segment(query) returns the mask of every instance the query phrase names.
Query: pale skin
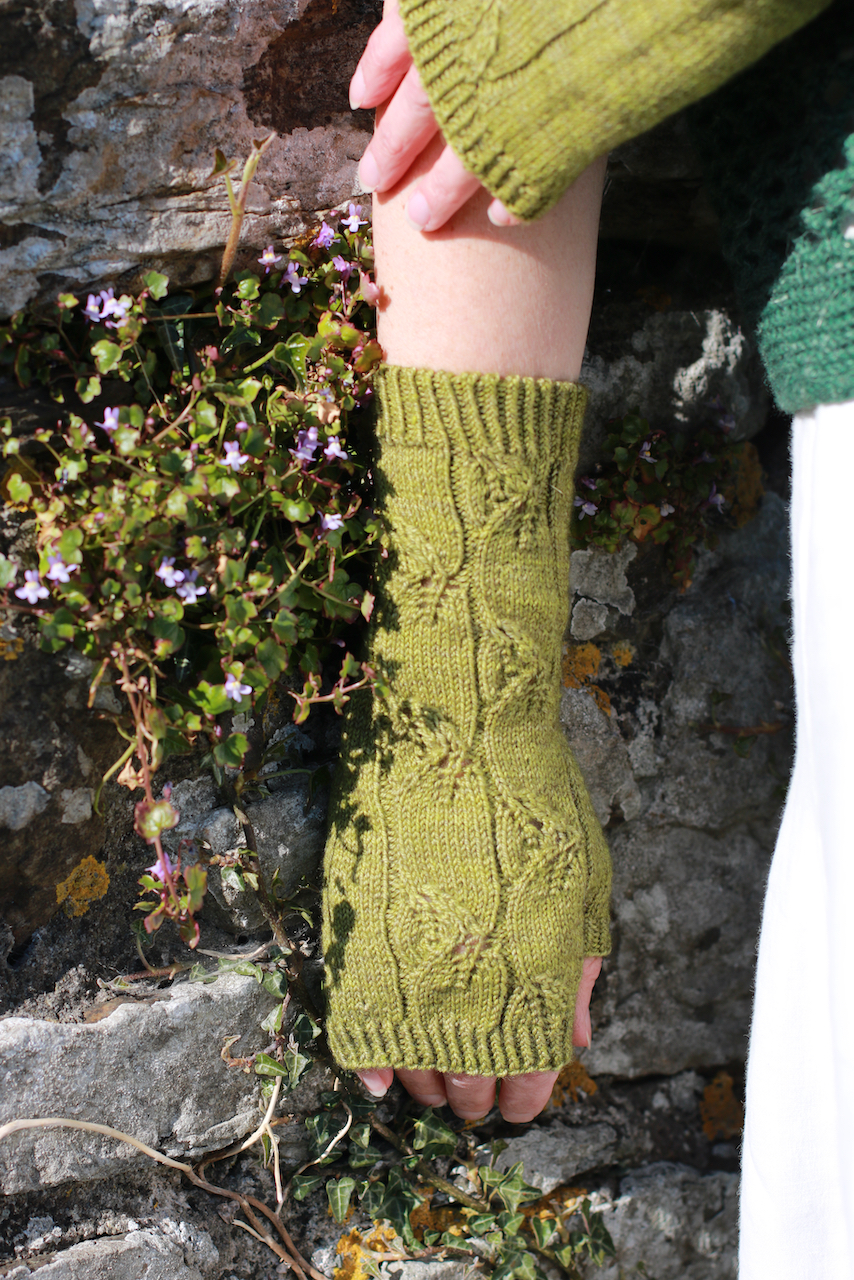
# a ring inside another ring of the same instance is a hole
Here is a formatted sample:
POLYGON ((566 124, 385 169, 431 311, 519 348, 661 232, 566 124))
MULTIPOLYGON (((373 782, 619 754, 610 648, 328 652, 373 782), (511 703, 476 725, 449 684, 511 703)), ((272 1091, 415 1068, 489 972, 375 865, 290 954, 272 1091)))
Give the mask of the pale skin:
MULTIPOLYGON (((536 224, 521 225, 464 167, 442 137, 412 61, 396 0, 386 0, 383 19, 372 35, 351 82, 351 105, 378 109, 376 131, 359 167, 363 187, 374 192, 373 221, 378 286, 381 291, 377 334, 390 364, 454 372, 479 372, 576 381, 580 373, 592 302, 597 237, 605 158, 593 164, 536 224)), ((447 1104, 464 1120, 480 1119, 494 1105, 496 1078, 399 1069, 397 1078, 419 1104, 437 1106, 447 1104)), ((502 1081, 497 1102, 505 1119, 516 1124, 530 1120, 546 1106, 558 1073, 553 1071, 508 1077, 502 1081)), ((586 957, 574 1011, 573 1042, 578 1048, 591 1045, 590 997, 601 968, 600 957, 586 957)), ((396 1073, 389 1067, 359 1071, 364 1086, 377 1097, 385 1094, 396 1073)))

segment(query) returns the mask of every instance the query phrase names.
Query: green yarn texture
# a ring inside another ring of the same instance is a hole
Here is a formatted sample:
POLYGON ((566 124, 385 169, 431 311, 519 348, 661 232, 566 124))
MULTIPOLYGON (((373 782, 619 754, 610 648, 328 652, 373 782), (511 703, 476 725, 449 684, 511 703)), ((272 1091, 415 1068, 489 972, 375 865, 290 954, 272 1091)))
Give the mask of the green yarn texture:
POLYGON ((366 691, 353 697, 345 718, 341 759, 333 791, 325 867, 324 928, 330 1045, 338 1062, 347 1069, 392 1066, 499 1076, 561 1067, 572 1058, 573 1012, 583 956, 609 952, 610 863, 606 842, 559 723, 561 648, 568 618, 569 524, 585 392, 575 384, 385 367, 378 378, 377 501, 391 531, 366 655, 390 684, 387 698, 366 691))
POLYGON ((412 54, 442 132, 468 169, 519 218, 531 220, 546 210, 594 159, 717 88, 827 7, 827 0, 621 0, 399 0, 412 54))

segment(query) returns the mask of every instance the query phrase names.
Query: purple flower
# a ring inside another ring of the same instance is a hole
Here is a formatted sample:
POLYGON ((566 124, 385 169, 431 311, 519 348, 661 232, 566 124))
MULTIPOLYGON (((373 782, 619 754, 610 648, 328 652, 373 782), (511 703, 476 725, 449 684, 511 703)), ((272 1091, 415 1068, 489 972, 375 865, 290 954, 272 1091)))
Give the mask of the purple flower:
POLYGON ((160 578, 169 589, 173 589, 180 583, 184 581, 185 575, 183 571, 174 569, 175 557, 164 557, 159 567, 156 571, 156 575, 160 578))
POLYGON ((367 220, 361 219, 360 215, 362 211, 362 207, 353 203, 349 203, 348 210, 348 216, 342 219, 344 225, 353 233, 358 232, 360 226, 367 225, 367 220))
POLYGON ((249 460, 249 455, 244 455, 240 453, 240 447, 238 442, 225 442, 223 446, 226 457, 221 460, 222 464, 236 472, 240 470, 245 463, 249 460))
POLYGON ((177 594, 189 605, 196 603, 199 597, 207 593, 207 588, 196 584, 198 574, 197 570, 193 569, 184 574, 185 580, 177 588, 177 594))
POLYGON ((660 514, 663 517, 669 516, 675 512, 675 507, 667 502, 663 502, 659 508, 660 514))
POLYGON ((341 449, 338 436, 330 436, 323 451, 324 457, 330 460, 333 458, 338 458, 342 460, 346 460, 348 456, 345 450, 341 449))
POLYGON ((298 432, 297 443, 297 448, 290 450, 293 457, 301 461, 313 461, 315 452, 319 446, 317 427, 312 426, 307 429, 302 429, 298 432))
POLYGON ((581 508, 581 514, 592 516, 596 514, 598 510, 598 506, 589 500, 585 500, 579 496, 574 497, 574 506, 581 508))
POLYGON ((227 697, 237 702, 252 692, 251 686, 240 683, 239 678, 230 673, 226 675, 225 684, 225 692, 227 697))
POLYGON ((119 323, 125 319, 129 310, 129 304, 114 298, 114 291, 111 287, 109 290, 102 290, 100 295, 102 302, 101 319, 105 319, 107 328, 116 328, 117 324, 106 318, 112 316, 119 323))
POLYGON ((321 526, 323 531, 333 531, 342 527, 344 522, 343 516, 336 513, 332 513, 328 515, 324 514, 321 518, 321 526))
POLYGON ((174 874, 176 869, 176 865, 165 851, 162 852, 162 863, 159 857, 151 866, 144 868, 148 874, 164 883, 164 863, 170 875, 174 874))
POLYGON ((595 490, 598 482, 593 480, 589 477, 582 477, 580 482, 587 488, 591 490, 595 490))
POLYGON ((118 407, 115 408, 105 408, 103 421, 94 423, 99 426, 109 433, 117 429, 119 425, 119 415, 120 411, 118 407))
POLYGON ((705 505, 715 507, 720 511, 725 503, 725 499, 723 495, 717 493, 715 484, 713 482, 710 493, 705 505))
POLYGON ((335 230, 324 220, 319 231, 312 244, 323 249, 328 249, 331 245, 335 237, 335 230))
POLYGON ((70 582, 70 574, 77 571, 79 566, 75 564, 66 564, 60 555, 56 554, 48 554, 49 567, 47 577, 50 581, 64 583, 70 582))
POLYGON ((649 451, 650 449, 650 441, 647 440, 643 442, 639 452, 639 458, 647 461, 654 462, 655 460, 651 455, 649 451))
POLYGON ((239 432, 249 430, 249 424, 245 420, 241 420, 235 423, 235 430, 239 432))
POLYGON ((262 255, 256 260, 265 267, 265 273, 269 273, 272 267, 276 266, 283 260, 282 256, 275 253, 272 244, 265 248, 262 255))
POLYGON ((101 300, 99 295, 89 294, 86 305, 83 312, 92 323, 97 322, 101 317, 101 300))
POLYGON ((353 264, 347 261, 343 256, 339 254, 332 258, 332 263, 341 276, 343 281, 347 282, 354 269, 353 264))
POLYGON ((309 276, 300 276, 298 264, 293 262, 289 262, 287 269, 281 284, 289 284, 293 293, 298 294, 301 292, 302 286, 308 282, 309 276))
POLYGON ((40 600, 48 597, 49 591, 40 581, 39 573, 35 570, 26 570, 24 575, 26 584, 15 591, 15 595, 19 598, 27 600, 29 604, 34 605, 40 600))

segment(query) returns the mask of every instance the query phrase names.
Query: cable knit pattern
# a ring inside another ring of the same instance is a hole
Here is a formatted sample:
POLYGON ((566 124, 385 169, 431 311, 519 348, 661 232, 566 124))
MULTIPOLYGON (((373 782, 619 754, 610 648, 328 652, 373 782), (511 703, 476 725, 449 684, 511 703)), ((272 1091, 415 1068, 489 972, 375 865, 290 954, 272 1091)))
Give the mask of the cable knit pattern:
POLYGON ((355 695, 346 718, 326 855, 324 942, 328 973, 328 1032, 333 1053, 345 1068, 392 1066, 499 1075, 558 1068, 570 1060, 574 1003, 584 954, 607 954, 610 869, 607 846, 558 722, 560 649, 568 617, 569 522, 585 392, 573 384, 386 367, 379 377, 377 497, 391 530, 367 657, 389 680, 390 696, 355 695))
POLYGON ((594 159, 712 91, 826 8, 827 0, 611 0, 400 0, 400 8, 414 60, 442 132, 468 169, 519 218, 532 219, 546 210, 594 159))

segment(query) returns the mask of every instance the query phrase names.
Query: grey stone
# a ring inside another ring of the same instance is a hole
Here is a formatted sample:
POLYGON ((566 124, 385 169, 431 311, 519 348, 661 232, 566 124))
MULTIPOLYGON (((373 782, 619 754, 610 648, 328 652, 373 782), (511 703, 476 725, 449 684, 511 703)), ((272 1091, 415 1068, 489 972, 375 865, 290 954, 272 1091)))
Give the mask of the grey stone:
POLYGON ((631 616, 635 608, 635 597, 626 577, 626 569, 637 556, 637 545, 629 542, 615 553, 609 553, 599 548, 573 551, 571 558, 570 582, 573 594, 616 609, 625 616, 631 616))
POLYGON ((15 831, 25 828, 35 816, 43 812, 50 800, 49 793, 38 783, 31 781, 17 787, 5 786, 0 789, 0 825, 15 831))
POLYGON ((497 1159, 497 1166, 505 1171, 522 1160, 525 1180, 548 1194, 557 1187, 569 1183, 579 1174, 594 1169, 607 1167, 613 1161, 617 1140, 617 1132, 610 1125, 601 1123, 568 1127, 559 1121, 555 1121, 547 1127, 533 1127, 519 1138, 512 1138, 497 1159))
POLYGON ((570 630, 573 637, 578 640, 585 641, 593 638, 605 630, 608 626, 609 612, 606 606, 587 599, 580 599, 574 604, 572 609, 570 630))
POLYGON ((325 842, 327 793, 323 788, 317 789, 309 805, 309 780, 304 774, 285 782, 284 786, 269 797, 251 803, 246 809, 255 835, 262 868, 270 878, 277 869, 282 893, 287 895, 295 890, 303 876, 310 876, 319 868, 325 842))
MULTIPOLYGON (((225 1036, 242 1036, 234 1052, 248 1055, 265 1045, 267 1036, 258 1027, 274 1002, 252 978, 229 975, 207 985, 178 985, 167 998, 152 1004, 124 1003, 95 1025, 62 1024, 12 1017, 0 1023, 0 1125, 19 1118, 62 1117, 108 1124, 177 1159, 192 1159, 248 1134, 260 1115, 257 1079, 223 1063, 219 1055, 225 1036)), ((0 1186, 6 1194, 69 1180, 86 1181, 109 1176, 148 1161, 128 1145, 97 1135, 58 1128, 20 1132, 0 1143, 0 1186)))
POLYGON ((629 1172, 620 1180, 618 1196, 612 1201, 608 1195, 594 1196, 594 1207, 603 1211, 604 1221, 616 1245, 616 1258, 607 1260, 601 1268, 586 1267, 582 1274, 596 1280, 621 1280, 626 1275, 643 1274, 659 1280, 735 1280, 737 1273, 738 1177, 734 1173, 718 1172, 701 1174, 687 1167, 662 1162, 629 1172))
POLYGON ((642 810, 642 798, 633 775, 626 745, 616 725, 600 708, 589 693, 583 689, 564 689, 561 694, 560 719, 588 789, 594 809, 601 823, 606 826, 614 813, 618 811, 625 820, 637 817, 642 810))
POLYGON ((223 179, 208 181, 216 148, 242 160, 250 153, 252 139, 276 134, 251 187, 242 243, 256 256, 266 243, 299 234, 321 211, 356 195, 356 166, 371 128, 369 112, 349 112, 345 86, 382 6, 369 0, 343 0, 333 7, 320 0, 250 0, 236 7, 223 0, 207 0, 191 9, 179 0, 116 3, 112 0, 83 0, 74 7, 55 0, 36 0, 19 22, 14 14, 7 19, 3 45, 15 56, 0 59, 0 70, 17 72, 0 78, 0 154, 3 158, 0 218, 18 232, 0 253, 0 314, 7 314, 38 298, 55 296, 62 287, 82 290, 154 266, 186 284, 212 276, 231 222, 223 179))
POLYGON ((203 1280, 214 1275, 213 1269, 220 1258, 208 1233, 195 1230, 182 1240, 180 1230, 169 1236, 153 1227, 130 1232, 124 1238, 84 1241, 71 1247, 39 1269, 39 1275, 49 1280, 203 1280), (206 1247, 202 1247, 203 1267, 196 1264, 194 1244, 202 1245, 201 1237, 206 1237, 206 1247))
POLYGON ((732 415, 736 424, 733 438, 748 439, 757 433, 767 420, 768 395, 754 346, 729 315, 718 309, 691 311, 672 310, 651 314, 625 345, 632 348, 611 361, 592 352, 585 358, 580 377, 590 392, 579 470, 583 474, 599 455, 607 435, 609 421, 639 410, 655 429, 692 431, 716 421, 723 414, 732 415))
MULTIPOLYGON (((89 820, 92 815, 92 792, 90 788, 63 789, 60 794, 60 821, 65 824, 76 825, 89 820)), ((78 750, 78 763, 84 767, 78 750)))

